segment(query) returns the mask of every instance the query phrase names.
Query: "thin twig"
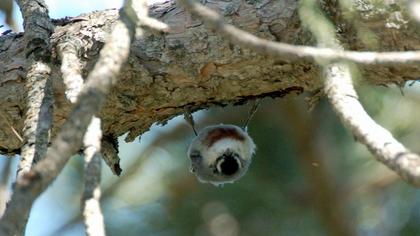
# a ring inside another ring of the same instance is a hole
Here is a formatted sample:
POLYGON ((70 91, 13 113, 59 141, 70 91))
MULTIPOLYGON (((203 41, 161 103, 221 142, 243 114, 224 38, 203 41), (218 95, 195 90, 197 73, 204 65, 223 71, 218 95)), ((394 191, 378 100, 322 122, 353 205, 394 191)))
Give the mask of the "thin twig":
POLYGON ((6 203, 8 199, 9 195, 8 189, 9 187, 8 185, 11 171, 12 165, 11 167, 11 162, 12 158, 8 157, 7 156, 3 164, 3 168, 0 173, 1 173, 0 186, 0 216, 3 215, 4 211, 6 207, 6 203))
POLYGON ((250 122, 254 116, 261 102, 261 99, 259 98, 255 100, 250 110, 249 111, 247 118, 247 119, 244 124, 243 129, 246 131, 244 132, 248 132, 248 126, 250 122))
POLYGON ((60 70, 61 69, 63 81, 66 87, 65 92, 67 98, 71 103, 75 103, 79 94, 83 87, 84 81, 82 75, 82 66, 80 62, 80 57, 82 53, 82 42, 76 37, 71 37, 69 36, 64 38, 58 43, 57 48, 58 53, 62 61, 60 70))
MULTIPOLYGON (((50 78, 51 70, 49 63, 51 55, 50 48, 50 36, 54 29, 54 27, 48 15, 48 8, 43 0, 36 0, 32 1, 26 0, 17 0, 24 19, 24 31, 25 29, 24 39, 26 43, 25 53, 29 63, 26 76, 26 109, 23 132, 25 142, 22 147, 21 156, 17 172, 17 181, 23 178, 23 176, 31 170, 33 163, 38 161, 45 157, 49 141, 49 133, 52 123, 52 110, 54 101, 53 98, 52 86, 50 78)), ((7 231, 12 235, 16 234, 23 235, 29 215, 29 211, 25 211, 19 219, 19 223, 13 231, 7 231)), ((5 215, 7 215, 7 208, 5 215)))
MULTIPOLYGON (((352 77, 350 69, 348 65, 342 62, 320 63, 324 71, 324 90, 334 109, 337 114, 346 127, 348 127, 356 139, 367 147, 372 154, 381 162, 399 174, 405 180, 416 187, 420 187, 420 156, 410 151, 394 138, 390 132, 379 125, 368 115, 360 103, 356 92, 352 83, 352 77)), ((300 13, 302 20, 313 34, 317 40, 319 44, 325 45, 336 48, 341 48, 335 35, 332 27, 324 22, 328 20, 313 11, 318 8, 317 1, 313 0, 303 0, 301 3, 300 13)))
MULTIPOLYGON (((117 81, 117 76, 123 64, 128 57, 131 42, 135 32, 135 23, 130 21, 122 9, 119 20, 116 23, 106 43, 100 53, 99 59, 88 77, 87 82, 79 96, 73 109, 51 146, 48 150, 45 158, 35 165, 32 170, 17 181, 14 193, 5 214, 0 221, 0 235, 14 235, 16 231, 25 224, 20 220, 28 213, 35 199, 41 194, 60 172, 70 157, 80 148, 82 139, 93 115, 98 113, 104 103, 106 95, 110 89, 117 81)), ((142 35, 140 30, 138 35, 142 35)))
POLYGON ((186 122, 190 125, 196 137, 198 134, 195 127, 195 122, 193 116, 190 111, 186 110, 185 110, 184 114, 184 118, 186 122))
MULTIPOLYGON (((63 81, 66 87, 65 92, 67 98, 71 103, 75 103, 78 95, 83 88, 84 82, 82 75, 82 65, 80 59, 83 49, 81 40, 76 37, 67 36, 60 41, 57 46, 57 50, 60 57, 62 61, 61 67, 61 71, 63 76, 63 81)), ((107 139, 102 141, 102 147, 105 147, 101 151, 103 154, 104 159, 111 170, 114 174, 119 175, 121 171, 119 167, 119 158, 117 153, 107 139)))
POLYGON ((193 0, 179 0, 183 5, 201 18, 208 25, 233 42, 266 55, 290 61, 298 59, 304 59, 313 61, 318 60, 345 60, 365 64, 394 64, 401 63, 405 64, 410 63, 416 63, 420 62, 420 51, 390 52, 372 52, 368 51, 364 52, 348 51, 338 49, 324 48, 305 46, 299 46, 265 40, 237 28, 224 22, 222 17, 215 12, 193 0))
MULTIPOLYGON (((101 156, 100 152, 102 132, 99 118, 93 116, 83 140, 84 158, 85 162, 84 181, 84 190, 81 201, 82 208, 86 232, 87 236, 96 235, 100 236, 105 235, 105 229, 102 212, 100 206, 100 198, 101 192, 100 188, 101 170, 101 156)), ((82 68, 80 61, 81 49, 81 42, 75 37, 66 37, 58 46, 58 51, 62 61, 61 69, 63 76, 63 80, 66 87, 65 93, 67 98, 73 103, 77 102, 77 97, 80 93, 83 87, 83 79, 81 74, 82 68)))
MULTIPOLYGON (((130 163, 128 167, 121 176, 112 182, 107 182, 103 189, 101 197, 101 201, 106 201, 110 198, 114 197, 115 193, 123 186, 137 176, 136 174, 140 173, 144 167, 144 163, 152 156, 153 151, 155 151, 156 147, 161 147, 173 140, 178 140, 184 138, 190 132, 189 127, 187 127, 181 123, 167 133, 162 133, 155 137, 147 147, 136 157, 134 161, 130 163)), ((76 224, 80 223, 82 219, 82 214, 76 214, 70 219, 62 226, 53 232, 51 235, 59 235, 69 229, 76 224)))
POLYGON ((102 135, 99 118, 93 117, 84 138, 84 157, 85 161, 84 184, 84 190, 82 198, 82 204, 85 228, 86 228, 86 235, 91 236, 95 235, 98 236, 105 236, 105 229, 103 215, 100 206, 100 201, 101 191, 100 187, 101 171, 101 153, 100 155, 101 139, 102 135))
MULTIPOLYGON (((105 235, 105 229, 103 221, 103 215, 100 206, 100 175, 101 159, 102 155, 100 153, 102 135, 99 118, 93 117, 85 135, 84 141, 85 167, 85 187, 82 199, 83 213, 85 227, 87 235, 105 235)), ((81 73, 81 62, 80 64, 81 42, 75 37, 64 39, 62 43, 57 47, 62 60, 62 71, 66 88, 66 96, 72 103, 76 102, 77 98, 83 86, 83 79, 81 73)), ((147 6, 146 1, 138 1, 134 2, 128 0, 124 8, 127 15, 133 22, 138 22, 140 14, 142 19, 147 18, 147 6), (139 4, 135 6, 132 4, 139 4)), ((118 156, 108 148, 106 155, 107 164, 110 165, 112 171, 118 175, 120 174, 119 161, 118 156)))
POLYGON ((48 15, 48 8, 43 0, 30 1, 24 0, 18 0, 17 2, 21 10, 24 21, 24 26, 25 32, 24 37, 26 44, 26 57, 30 60, 30 65, 27 71, 26 80, 27 98, 25 118, 23 131, 24 135, 25 143, 22 148, 21 157, 17 173, 17 178, 20 178, 31 169, 33 163, 43 158, 45 155, 49 141, 49 130, 52 124, 52 114, 53 98, 52 87, 50 79, 51 68, 48 63, 51 54, 49 38, 54 28, 48 15))

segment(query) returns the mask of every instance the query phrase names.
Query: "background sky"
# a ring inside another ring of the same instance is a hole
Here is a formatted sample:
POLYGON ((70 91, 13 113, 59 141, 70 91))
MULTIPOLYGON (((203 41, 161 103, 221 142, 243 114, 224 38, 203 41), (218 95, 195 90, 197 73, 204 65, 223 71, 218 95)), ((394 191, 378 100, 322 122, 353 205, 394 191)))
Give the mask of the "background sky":
MULTIPOLYGON (((123 0, 44 0, 49 7, 50 18, 62 18, 68 16, 76 16, 82 13, 91 12, 91 11, 107 9, 112 8, 118 8, 122 6, 123 0)), ((20 12, 15 2, 14 13, 14 18, 19 26, 22 27, 22 20, 20 12)), ((4 24, 5 19, 4 14, 0 11, 0 25, 4 24)), ((19 29, 22 31, 22 28, 19 29)))

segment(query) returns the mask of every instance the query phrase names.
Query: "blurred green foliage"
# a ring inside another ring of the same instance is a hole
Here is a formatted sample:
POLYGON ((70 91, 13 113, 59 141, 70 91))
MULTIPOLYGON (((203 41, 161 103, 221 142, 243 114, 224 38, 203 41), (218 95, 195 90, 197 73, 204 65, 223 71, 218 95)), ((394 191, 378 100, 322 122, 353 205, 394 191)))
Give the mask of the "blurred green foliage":
MULTIPOLYGON (((121 145, 123 175, 115 178, 104 165, 102 202, 108 235, 161 235, 174 236, 195 235, 199 236, 306 235, 420 235, 420 192, 399 179, 396 175, 379 163, 344 129, 327 102, 322 100, 312 112, 307 112, 302 96, 277 99, 265 99, 250 125, 249 132, 257 145, 257 153, 247 174, 237 182, 220 187, 199 183, 188 170, 189 162, 186 157, 186 150, 193 135, 192 131, 180 116, 162 127, 154 126, 149 133, 143 135, 140 142, 121 145)), ((82 158, 74 157, 60 177, 35 205, 28 228, 28 235, 83 235, 79 201, 82 184, 82 158), (40 222, 55 218, 56 227, 40 230, 40 222)), ((404 95, 396 88, 366 87, 360 88, 361 99, 370 114, 415 151, 420 151, 418 145, 418 121, 420 96, 416 86, 404 90, 404 95)), ((207 125, 221 123, 243 124, 250 105, 221 108, 214 108, 194 114, 198 130, 207 125)))

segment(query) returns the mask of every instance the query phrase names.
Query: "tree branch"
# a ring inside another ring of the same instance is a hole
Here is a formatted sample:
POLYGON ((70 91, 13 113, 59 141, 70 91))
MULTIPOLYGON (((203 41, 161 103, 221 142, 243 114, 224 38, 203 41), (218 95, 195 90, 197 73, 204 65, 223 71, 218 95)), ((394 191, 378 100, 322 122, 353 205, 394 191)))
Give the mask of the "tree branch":
POLYGON ((11 164, 12 162, 10 158, 7 158, 3 163, 3 167, 0 173, 1 173, 0 180, 0 216, 3 215, 4 211, 6 208, 6 204, 8 200, 9 196, 9 185, 8 187, 12 167, 11 164))
MULTIPOLYGON (((24 39, 26 43, 25 53, 30 65, 26 75, 26 82, 27 98, 25 118, 23 131, 25 142, 22 148, 21 157, 18 167, 17 176, 18 182, 27 173, 31 170, 33 163, 38 161, 45 157, 49 141, 49 132, 52 122, 53 95, 51 82, 50 78, 51 70, 49 63, 51 55, 50 49, 50 36, 55 29, 48 15, 48 8, 43 0, 36 0, 32 1, 22 0, 18 0, 17 2, 21 10, 24 21, 24 26, 25 32, 24 39)), ((19 220, 21 222, 14 231, 9 233, 24 235, 26 225, 29 215, 29 211, 26 211, 19 220)))
MULTIPOLYGON (((374 156, 381 162, 396 172, 406 181, 416 187, 420 187, 420 156, 410 151, 394 138, 390 132, 379 125, 368 115, 358 100, 358 97, 352 83, 352 77, 349 66, 342 62, 330 62, 320 63, 324 71, 324 90, 334 109, 345 126, 349 129, 359 142, 365 145, 374 156)), ((313 0, 303 0, 301 3, 301 8, 300 12, 302 20, 314 35, 320 45, 337 48, 341 48, 334 33, 334 29, 326 20, 314 11, 318 8, 317 1, 313 0)))
POLYGON ((412 63, 416 63, 420 62, 420 51, 390 52, 368 52, 346 51, 337 49, 303 46, 299 46, 278 42, 274 42, 269 40, 263 39, 239 29, 232 25, 224 23, 223 18, 213 11, 200 4, 194 0, 179 0, 188 9, 199 16, 204 22, 227 38, 232 42, 261 53, 280 59, 285 59, 288 61, 300 59, 306 59, 311 61, 324 60, 332 61, 335 60, 345 60, 365 64, 394 64, 401 63, 405 64, 412 63))
POLYGON ((86 230, 86 235, 91 236, 95 235, 100 236, 105 236, 105 229, 103 215, 100 206, 101 188, 100 190, 101 168, 101 156, 100 152, 102 131, 101 133, 100 118, 93 117, 91 123, 90 123, 84 138, 84 149, 85 169, 84 176, 85 174, 84 182, 85 184, 82 199, 82 204, 85 228, 86 230))
POLYGON ((28 215, 30 209, 34 201, 47 187, 55 178, 62 169, 70 157, 80 148, 82 138, 93 115, 99 111, 105 100, 105 97, 112 85, 116 83, 118 74, 122 65, 128 57, 131 40, 134 35, 135 28, 133 23, 122 13, 120 19, 116 24, 106 43, 101 51, 99 59, 89 76, 86 85, 81 92, 75 105, 67 120, 63 125, 61 130, 47 152, 46 158, 37 163, 32 170, 17 181, 14 192, 9 206, 4 215, 0 221, 0 235, 14 235, 17 230, 24 227, 24 222, 21 221, 22 216, 28 215))
MULTIPOLYGON (((102 132, 100 125, 101 121, 98 117, 93 116, 85 134, 83 141, 84 157, 85 162, 84 181, 84 190, 81 202, 86 232, 87 236, 96 235, 105 235, 105 230, 103 216, 100 206, 100 198, 101 192, 100 188, 101 170, 101 156, 100 152, 102 132)), ((80 61, 81 49, 81 43, 75 38, 65 38, 61 44, 58 44, 58 52, 62 60, 61 70, 63 75, 63 80, 66 87, 65 93, 67 98, 71 103, 75 103, 83 87, 83 79, 81 73, 82 70, 80 61)))
MULTIPOLYGON (((18 168, 18 178, 20 178, 31 169, 33 163, 43 158, 45 154, 49 140, 49 130, 52 124, 52 113, 53 97, 51 81, 49 79, 51 71, 49 63, 51 55, 50 48, 50 36, 55 29, 48 15, 48 9, 43 0, 28 1, 24 0, 18 0, 17 2, 21 10, 24 21, 25 34, 24 39, 26 42, 25 54, 29 60, 30 66, 26 75, 27 103, 26 115, 23 132, 24 132, 25 143, 22 148, 21 159, 18 168)), ((25 231, 23 228, 21 234, 25 231)))
MULTIPOLYGON (((156 148, 157 147, 165 146, 164 145, 173 140, 185 138, 186 134, 191 132, 191 128, 184 123, 181 123, 169 131, 165 133, 161 133, 151 141, 151 142, 129 165, 122 175, 113 182, 107 182, 104 187, 101 198, 101 202, 106 202, 109 198, 113 198, 117 191, 123 186, 131 181, 140 173, 144 167, 144 163, 153 155, 151 155, 156 148)), ((66 231, 74 225, 80 223, 82 219, 82 214, 76 214, 63 225, 61 227, 54 231, 52 235, 56 235, 66 231)))
MULTIPOLYGON (((62 61, 61 65, 61 69, 63 77, 63 81, 66 87, 65 91, 66 97, 71 103, 75 103, 79 94, 83 87, 84 81, 81 73, 83 69, 80 59, 83 49, 82 44, 78 38, 74 37, 65 37, 57 46, 57 50, 60 57, 62 61)), ((106 139, 102 141, 103 150, 100 151, 103 153, 103 157, 107 164, 110 168, 113 173, 117 175, 121 172, 119 165, 120 160, 117 154, 118 153, 112 145, 110 140, 106 139)), ((100 119, 95 117, 92 119, 100 119)))
POLYGON ((75 103, 79 94, 82 90, 84 81, 82 75, 82 65, 80 61, 80 57, 82 54, 82 43, 78 38, 74 37, 65 37, 57 44, 57 49, 59 56, 62 60, 61 65, 62 78, 66 88, 65 91, 66 97, 71 103, 75 103))
MULTIPOLYGON (((104 136, 114 139, 128 132, 127 141, 133 141, 154 123, 163 123, 175 116, 182 114, 185 109, 194 111, 200 109, 228 104, 243 104, 258 97, 281 97, 287 94, 294 95, 303 91, 312 92, 318 90, 323 85, 319 79, 320 70, 316 64, 299 60, 292 63, 286 60, 269 57, 229 42, 217 33, 207 29, 198 17, 193 17, 173 0, 169 0, 152 6, 149 13, 167 23, 171 28, 167 34, 147 32, 143 38, 134 41, 130 50, 131 54, 120 75, 119 82, 108 96, 106 104, 98 115, 102 120, 104 136)), ((228 6, 235 5, 236 12, 224 14, 226 20, 246 31, 267 39, 274 39, 292 44, 310 44, 312 40, 307 32, 300 27, 297 11, 297 1, 288 0, 284 1, 213 1, 206 3, 213 8, 224 13, 228 6)), ((26 104, 19 91, 24 90, 22 76, 26 70, 26 60, 22 52, 23 45, 21 35, 10 34, 0 38, 0 101, 3 110, 11 119, 11 124, 19 133, 23 127, 22 108, 26 104)), ((105 41, 104 35, 108 34, 118 17, 117 10, 106 10, 86 14, 76 17, 54 21, 57 25, 51 41, 54 47, 64 37, 76 37, 82 44, 82 73, 85 78, 97 60, 100 49, 105 41)), ((387 27, 388 20, 397 10, 393 8, 386 12, 379 13, 373 8, 369 11, 356 11, 355 15, 360 16, 365 27, 375 32, 374 37, 382 39, 376 48, 381 51, 414 50, 418 47, 418 36, 410 27, 412 22, 404 23, 399 30, 387 27), (385 20, 377 22, 378 17, 385 20)), ((414 65, 364 65, 360 70, 367 82, 376 85, 403 84, 407 81, 417 79, 420 69, 414 65)), ((55 138, 65 120, 70 109, 70 104, 64 95, 64 87, 59 69, 60 60, 54 60, 52 74, 55 96, 54 124, 51 134, 55 138)), ((0 153, 19 153, 22 145, 15 135, 6 134, 10 129, 5 126, 0 128, 0 153)), ((355 50, 369 50, 368 46, 359 41, 355 31, 349 27, 340 30, 342 43, 355 50)), ((347 25, 341 18, 332 16, 341 25, 347 25)), ((411 19, 403 11, 403 18, 411 19)), ((339 15, 339 11, 331 13, 339 15)))

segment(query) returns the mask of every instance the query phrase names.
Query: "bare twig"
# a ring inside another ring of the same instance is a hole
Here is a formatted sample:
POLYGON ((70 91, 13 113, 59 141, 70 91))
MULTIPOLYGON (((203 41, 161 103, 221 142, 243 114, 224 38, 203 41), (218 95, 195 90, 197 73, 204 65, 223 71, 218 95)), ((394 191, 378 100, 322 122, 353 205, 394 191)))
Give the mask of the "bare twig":
POLYGON ((64 37, 57 46, 57 50, 60 57, 62 61, 61 66, 61 70, 63 77, 63 81, 66 87, 65 92, 67 98, 71 103, 75 103, 80 92, 82 90, 84 81, 82 75, 82 66, 80 62, 80 56, 82 53, 82 42, 76 37, 64 37))
POLYGON ((3 168, 0 173, 1 173, 0 180, 0 216, 3 215, 4 211, 6 207, 6 203, 8 199, 9 195, 8 190, 9 186, 8 186, 11 170, 11 158, 6 158, 3 164, 3 168))
POLYGON ((42 191, 44 191, 60 172, 70 157, 80 148, 82 138, 93 115, 99 111, 105 101, 105 97, 112 85, 116 83, 118 74, 123 64, 128 57, 130 45, 135 31, 135 24, 129 20, 122 9, 119 20, 116 23, 106 43, 100 53, 100 57, 94 68, 88 77, 87 82, 79 96, 73 109, 51 146, 48 150, 45 158, 35 165, 32 170, 17 181, 14 193, 4 216, 0 221, 0 235, 14 235, 18 229, 23 227, 25 223, 21 219, 28 214, 31 207, 34 201, 42 191))
MULTIPOLYGON (((84 156, 85 161, 84 184, 84 192, 81 200, 85 226, 87 235, 105 235, 105 229, 103 219, 103 215, 100 206, 100 196, 101 158, 100 152, 102 132, 99 118, 93 116, 83 140, 84 156)), ((83 85, 83 79, 81 73, 82 69, 79 57, 81 49, 81 43, 75 38, 68 38, 70 37, 64 39, 62 43, 58 45, 58 51, 62 61, 61 72, 62 70, 64 84, 66 85, 66 97, 73 103, 77 102, 77 97, 81 92, 83 85)))
POLYGON ((25 31, 24 38, 26 42, 26 55, 30 62, 26 77, 27 101, 26 117, 24 123, 24 133, 25 143, 22 148, 21 156, 21 160, 18 167, 18 179, 30 170, 34 161, 38 161, 45 155, 49 139, 49 132, 52 122, 52 109, 53 101, 52 86, 49 80, 51 69, 48 63, 51 54, 49 38, 54 28, 48 15, 48 9, 43 0, 30 1, 22 0, 18 0, 17 2, 21 10, 24 20, 24 25, 25 31))
MULTIPOLYGON (((85 188, 82 200, 84 222, 87 235, 105 235, 103 219, 103 215, 100 208, 100 174, 101 155, 99 151, 101 146, 101 131, 99 118, 93 117, 84 138, 85 158, 85 188)), ((75 102, 83 84, 83 79, 81 75, 81 69, 79 57, 80 53, 81 43, 76 38, 65 40, 59 47, 59 53, 63 60, 62 70, 66 87, 66 95, 71 102, 75 102)), ((124 8, 126 15, 134 22, 138 22, 143 19, 147 19, 147 6, 146 1, 134 1, 128 0, 124 8)), ((108 147, 106 155, 107 162, 110 166, 112 171, 118 175, 120 174, 119 161, 118 155, 113 155, 116 153, 110 152, 108 147)), ((161 25, 156 25, 162 29, 161 25)))
MULTIPOLYGON (((43 0, 36 0, 32 1, 22 0, 18 0, 17 2, 21 10, 24 21, 24 27, 25 31, 24 38, 26 45, 25 52, 30 64, 26 76, 26 87, 27 91, 26 96, 26 110, 23 133, 25 142, 22 148, 20 161, 18 166, 17 175, 18 182, 24 175, 29 172, 34 162, 38 161, 44 157, 49 143, 49 132, 52 122, 53 93, 50 78, 51 69, 49 63, 51 54, 50 49, 50 36, 54 28, 48 15, 48 8, 43 0)), ((24 213, 19 220, 22 224, 18 224, 13 234, 24 235, 26 223, 29 216, 29 211, 24 213)))
MULTIPOLYGON (((87 235, 105 235, 103 220, 103 215, 100 208, 100 173, 101 155, 99 151, 101 147, 101 131, 99 118, 93 117, 84 138, 85 158, 85 188, 82 201, 84 221, 87 235)), ((62 70, 66 87, 66 96, 71 102, 75 102, 83 84, 83 79, 81 75, 81 66, 79 57, 81 48, 81 43, 75 38, 65 39, 63 43, 59 45, 59 53, 63 60, 62 66, 62 70)), ((128 0, 124 8, 126 15, 134 22, 138 22, 142 20, 148 19, 146 1, 134 1, 128 0)), ((103 146, 107 147, 105 155, 107 163, 115 174, 119 175, 121 171, 119 164, 119 158, 117 153, 111 143, 107 142, 103 146)), ((157 24, 156 27, 162 28, 163 22, 161 25, 157 24)))
MULTIPOLYGON (((62 59, 61 69, 63 76, 63 81, 66 87, 65 93, 67 98, 71 103, 75 103, 79 94, 83 87, 84 81, 82 75, 82 66, 80 61, 80 57, 82 53, 82 42, 76 37, 65 37, 57 46, 57 50, 61 59, 62 59)), ((106 139, 102 141, 102 145, 104 148, 102 151, 104 159, 114 174, 118 175, 122 171, 119 167, 119 158, 116 151, 114 150, 112 145, 110 145, 110 141, 106 139)))
MULTIPOLYGON (((184 125, 184 124, 180 124, 170 131, 166 133, 162 133, 158 136, 154 138, 148 146, 139 155, 128 167, 120 177, 113 182, 107 182, 103 189, 104 189, 101 196, 101 201, 105 201, 110 198, 112 198, 117 191, 123 186, 137 176, 136 174, 141 172, 144 167, 144 163, 152 156, 153 151, 155 151, 156 147, 160 147, 164 145, 172 140, 177 140, 185 138, 186 134, 190 132, 190 127, 184 125)), ((82 219, 82 215, 76 214, 70 219, 62 226, 52 233, 51 235, 59 235, 69 229, 74 225, 80 223, 82 219)))
MULTIPOLYGON (((420 156, 408 150, 392 136, 390 132, 379 125, 368 115, 358 100, 358 97, 352 83, 352 77, 349 66, 342 62, 327 62, 322 64, 324 71, 324 90, 334 109, 341 120, 350 130, 357 140, 366 146, 373 155, 381 162, 399 174, 405 180, 416 187, 420 187, 420 156)), ((313 12, 318 6, 315 0, 303 0, 301 3, 300 13, 302 20, 307 26, 321 45, 337 48, 341 48, 334 34, 334 30, 331 25, 324 23, 328 20, 313 12)))
MULTIPOLYGON (((84 220, 87 235, 105 235, 103 216, 100 206, 100 191, 101 163, 101 156, 100 152, 102 132, 100 126, 101 120, 94 116, 91 121, 87 129, 83 142, 85 163, 84 182, 84 192, 81 200, 82 204, 84 220)), ((79 57, 81 49, 81 43, 75 38, 66 38, 58 46, 58 51, 62 61, 61 72, 62 70, 64 84, 66 85, 66 97, 73 103, 77 102, 77 97, 82 89, 83 85, 83 79, 81 73, 82 69, 79 57)))
POLYGON ((99 118, 93 117, 84 138, 84 153, 85 163, 84 192, 82 198, 82 203, 84 220, 86 231, 86 235, 91 236, 95 235, 100 236, 105 235, 105 230, 103 216, 100 206, 100 198, 101 192, 100 188, 101 166, 101 153, 100 155, 101 139, 102 135, 99 118))
POLYGON ((148 10, 147 1, 141 0, 126 0, 127 2, 127 6, 132 6, 130 7, 125 8, 125 12, 130 19, 134 22, 135 22, 140 26, 144 26, 149 28, 153 30, 166 32, 169 30, 169 26, 165 23, 153 18, 148 17, 148 10))
POLYGON ((379 161, 383 163, 391 169, 397 172, 403 179, 417 187, 420 187, 420 157, 406 148, 392 136, 390 132, 379 125, 368 115, 358 100, 357 94, 352 85, 350 68, 346 65, 341 63, 333 63, 324 67, 325 79, 325 91, 334 109, 343 123, 347 126, 358 141, 365 145, 369 150, 379 161))
POLYGON ((315 60, 345 60, 365 64, 379 64, 416 63, 420 62, 420 51, 390 52, 367 52, 348 51, 337 49, 290 45, 285 43, 275 42, 259 38, 258 37, 223 22, 223 18, 213 11, 193 0, 179 0, 187 8, 197 15, 207 24, 212 28, 216 30, 231 41, 238 44, 264 54, 289 61, 298 59, 315 60))

